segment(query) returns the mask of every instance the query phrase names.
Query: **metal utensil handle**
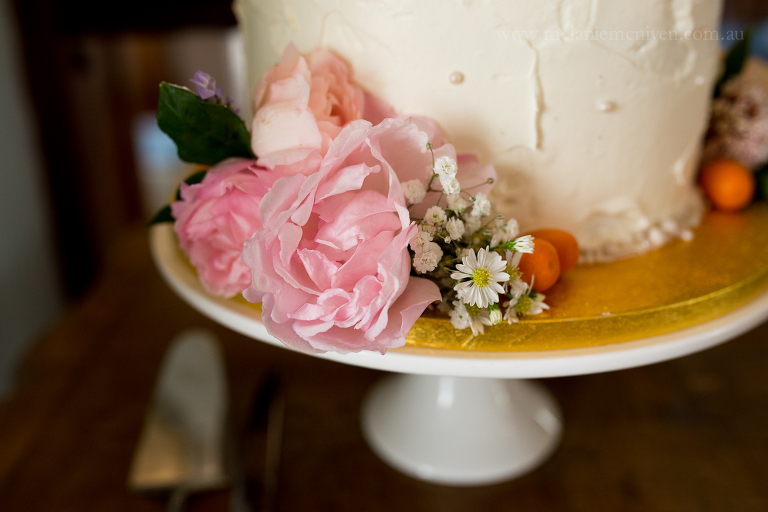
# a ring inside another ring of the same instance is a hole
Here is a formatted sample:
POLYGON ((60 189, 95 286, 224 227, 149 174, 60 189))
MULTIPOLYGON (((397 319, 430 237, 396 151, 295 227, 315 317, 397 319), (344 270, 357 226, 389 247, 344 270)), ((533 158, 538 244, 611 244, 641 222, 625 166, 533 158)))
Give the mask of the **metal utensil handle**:
POLYGON ((189 488, 183 485, 181 485, 173 489, 171 494, 166 508, 167 512, 180 512, 182 511, 187 498, 189 494, 189 488))

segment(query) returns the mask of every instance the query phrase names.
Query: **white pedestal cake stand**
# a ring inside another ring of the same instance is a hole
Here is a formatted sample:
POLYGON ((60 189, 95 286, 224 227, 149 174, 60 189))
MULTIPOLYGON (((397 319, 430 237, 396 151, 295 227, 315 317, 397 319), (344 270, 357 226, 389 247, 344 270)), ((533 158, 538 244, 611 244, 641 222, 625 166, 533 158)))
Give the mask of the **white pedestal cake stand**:
MULTIPOLYGON (((557 446, 562 432, 562 421, 556 401, 541 387, 524 379, 590 374, 630 368, 668 360, 703 350, 738 336, 763 322, 768 316, 768 292, 747 305, 714 320, 668 334, 590 348, 521 352, 474 352, 406 347, 383 354, 368 352, 343 355, 332 353, 315 356, 337 362, 396 373, 375 386, 364 403, 362 414, 363 432, 372 449, 390 465, 411 476, 436 483, 451 485, 485 485, 507 480, 526 473, 541 464, 557 446)), ((197 310, 228 328, 258 340, 283 347, 282 343, 267 332, 254 308, 236 301, 213 298, 204 292, 194 271, 179 252, 170 226, 158 226, 152 230, 151 245, 154 259, 164 278, 175 292, 197 310)))

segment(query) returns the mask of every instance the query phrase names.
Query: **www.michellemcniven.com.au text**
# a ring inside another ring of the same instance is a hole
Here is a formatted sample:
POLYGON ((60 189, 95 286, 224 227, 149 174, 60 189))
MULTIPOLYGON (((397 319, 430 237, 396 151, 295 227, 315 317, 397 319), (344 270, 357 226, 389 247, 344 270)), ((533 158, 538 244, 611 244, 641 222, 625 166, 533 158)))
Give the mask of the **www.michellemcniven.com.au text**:
POLYGON ((518 40, 534 42, 541 41, 736 41, 744 39, 746 31, 740 30, 719 31, 715 30, 695 30, 687 31, 665 30, 603 30, 595 28, 590 30, 548 30, 544 31, 510 30, 497 30, 496 33, 500 41, 513 41, 518 40))

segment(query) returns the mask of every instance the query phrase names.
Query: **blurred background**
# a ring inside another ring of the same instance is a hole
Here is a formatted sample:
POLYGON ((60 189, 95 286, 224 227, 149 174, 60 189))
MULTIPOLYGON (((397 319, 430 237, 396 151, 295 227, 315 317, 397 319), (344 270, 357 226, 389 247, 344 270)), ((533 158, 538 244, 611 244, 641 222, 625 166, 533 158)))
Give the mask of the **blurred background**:
MULTIPOLYGON (((245 68, 229 0, 138 0, 128 3, 62 0, 0 0, 0 237, 0 399, 12 389, 18 364, 27 349, 68 309, 76 305, 98 279, 104 263, 123 232, 139 229, 166 200, 173 184, 190 169, 177 159, 173 143, 156 126, 154 119, 158 85, 162 80, 185 85, 198 69, 210 73, 243 112, 249 109, 250 98, 245 86, 245 68)), ((754 52, 768 59, 768 3, 763 0, 726 0, 724 29, 754 28, 754 52)))

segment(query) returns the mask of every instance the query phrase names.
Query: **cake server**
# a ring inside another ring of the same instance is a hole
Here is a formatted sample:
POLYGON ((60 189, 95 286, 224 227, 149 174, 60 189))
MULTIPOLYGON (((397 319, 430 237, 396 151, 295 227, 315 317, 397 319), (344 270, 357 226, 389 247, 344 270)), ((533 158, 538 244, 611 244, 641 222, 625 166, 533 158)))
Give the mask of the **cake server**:
POLYGON ((208 330, 189 330, 181 333, 172 343, 163 361, 154 394, 134 456, 128 479, 129 488, 136 491, 172 491, 167 510, 180 510, 189 493, 220 488, 228 484, 228 476, 225 470, 225 440, 227 423, 228 395, 224 361, 217 340, 208 330))

